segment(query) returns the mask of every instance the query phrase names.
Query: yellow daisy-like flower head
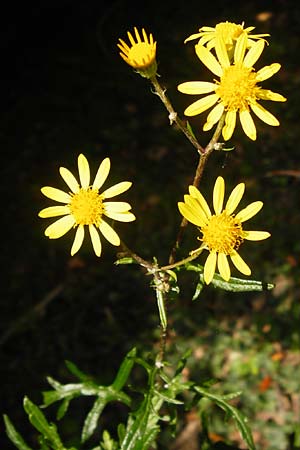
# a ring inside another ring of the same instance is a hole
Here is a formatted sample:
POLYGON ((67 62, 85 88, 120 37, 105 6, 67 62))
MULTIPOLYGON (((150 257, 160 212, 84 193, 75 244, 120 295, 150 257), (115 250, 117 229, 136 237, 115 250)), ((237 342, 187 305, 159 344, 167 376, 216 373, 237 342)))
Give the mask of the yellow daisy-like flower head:
POLYGON ((100 257, 102 247, 99 232, 114 246, 120 246, 120 239, 118 235, 110 225, 104 220, 104 216, 116 220, 123 222, 130 222, 135 220, 135 216, 130 212, 131 208, 130 204, 125 202, 111 201, 107 200, 126 191, 130 188, 132 183, 127 181, 119 183, 99 193, 100 189, 106 180, 110 170, 110 158, 105 158, 100 165, 92 185, 90 185, 90 170, 88 161, 84 155, 80 154, 78 158, 78 165, 80 184, 71 172, 64 167, 60 167, 60 174, 70 189, 68 193, 56 188, 45 186, 41 190, 45 196, 62 204, 57 206, 52 206, 44 209, 39 212, 39 217, 46 218, 59 216, 63 216, 46 228, 45 235, 51 239, 55 239, 59 238, 65 234, 72 228, 76 228, 75 238, 71 250, 72 257, 81 248, 84 238, 85 230, 85 226, 88 227, 91 240, 96 255, 100 257))
POLYGON ((134 27, 136 42, 133 36, 130 32, 127 32, 128 36, 131 46, 121 39, 119 39, 119 43, 117 45, 121 51, 120 55, 126 63, 136 69, 138 73, 147 78, 151 78, 155 75, 157 70, 156 55, 156 42, 154 42, 152 34, 148 37, 144 29, 142 29, 142 39, 136 27, 134 27))
POLYGON ((240 24, 236 24, 231 22, 225 21, 227 22, 222 22, 216 25, 215 28, 211 27, 204 26, 199 29, 199 33, 194 34, 188 37, 185 41, 185 43, 192 40, 199 39, 199 45, 205 45, 209 50, 216 47, 218 41, 222 40, 225 43, 226 49, 230 54, 233 50, 238 38, 244 33, 247 37, 247 46, 250 47, 258 40, 262 39, 270 34, 251 34, 255 27, 250 27, 244 28, 244 23, 240 24))
POLYGON ((216 42, 216 50, 217 58, 204 46, 199 44, 195 45, 197 56, 214 74, 220 77, 220 81, 209 82, 195 81, 182 83, 178 87, 178 91, 188 94, 210 94, 192 103, 185 111, 186 116, 195 116, 214 106, 212 110, 208 115, 203 130, 208 131, 219 121, 223 114, 225 115, 225 124, 222 130, 223 139, 230 140, 236 125, 236 118, 238 114, 244 133, 252 140, 256 140, 256 129, 251 112, 267 124, 273 126, 279 126, 279 121, 258 102, 262 100, 269 100, 283 102, 287 99, 280 94, 259 87, 259 83, 271 77, 278 72, 281 66, 277 63, 266 66, 256 72, 253 66, 259 58, 264 48, 265 44, 263 40, 256 41, 247 52, 247 36, 243 33, 238 39, 234 51, 234 60, 231 65, 225 45, 222 41, 216 42))
POLYGON ((243 196, 245 188, 245 184, 241 183, 236 186, 231 193, 224 207, 223 208, 225 189, 225 183, 223 177, 218 177, 215 183, 213 193, 213 201, 214 215, 211 211, 205 199, 196 187, 192 186, 189 187, 189 195, 184 195, 184 202, 179 202, 178 207, 181 214, 190 222, 199 227, 202 236, 199 239, 203 242, 201 247, 208 250, 209 254, 204 266, 204 279, 207 284, 211 282, 217 267, 224 281, 230 280, 231 272, 227 257, 229 256, 235 267, 242 273, 249 276, 252 271, 238 253, 237 251, 244 240, 259 241, 269 237, 270 233, 263 231, 247 231, 243 229, 243 223, 258 213, 264 204, 260 200, 250 204, 236 214, 233 214, 243 196))

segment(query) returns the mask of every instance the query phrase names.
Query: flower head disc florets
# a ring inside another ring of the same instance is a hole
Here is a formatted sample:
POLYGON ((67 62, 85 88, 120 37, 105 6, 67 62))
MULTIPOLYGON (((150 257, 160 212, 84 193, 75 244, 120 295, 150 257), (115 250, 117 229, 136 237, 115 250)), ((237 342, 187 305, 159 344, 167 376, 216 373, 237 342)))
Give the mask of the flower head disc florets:
POLYGON ((259 97, 259 91, 260 89, 257 85, 256 75, 252 68, 237 65, 233 65, 223 70, 223 74, 220 79, 219 85, 215 91, 217 95, 219 95, 221 101, 224 106, 226 111, 240 111, 249 109, 249 104, 255 102, 259 97))
POLYGON ((189 195, 184 195, 184 202, 179 202, 178 205, 180 212, 187 220, 197 226, 202 235, 198 239, 203 242, 201 248, 209 250, 209 253, 204 266, 204 280, 208 285, 212 280, 217 267, 223 279, 227 281, 230 279, 231 273, 227 257, 229 257, 236 268, 245 275, 251 275, 251 270, 238 253, 237 251, 244 240, 260 241, 269 237, 270 233, 263 231, 248 231, 244 230, 242 224, 259 212, 263 205, 262 201, 257 201, 250 204, 236 214, 233 214, 243 196, 245 188, 245 184, 241 183, 236 186, 231 193, 224 207, 223 208, 225 189, 225 183, 223 177, 218 177, 215 183, 213 194, 213 205, 215 214, 212 214, 207 202, 197 188, 193 186, 189 186, 189 195))
POLYGON ((150 78, 156 74, 157 67, 156 58, 156 42, 154 42, 152 34, 148 37, 144 29, 142 29, 142 33, 143 41, 136 27, 134 29, 136 41, 130 32, 127 32, 131 47, 124 41, 120 39, 117 45, 121 51, 120 55, 126 63, 134 68, 143 76, 147 78, 150 78))
POLYGON ((45 228, 45 235, 51 239, 55 239, 59 238, 68 232, 71 228, 76 228, 75 238, 71 250, 71 255, 74 255, 81 247, 84 239, 85 229, 86 225, 88 228, 94 250, 97 256, 101 255, 102 247, 99 232, 113 245, 120 246, 120 238, 113 228, 104 220, 105 216, 111 219, 123 222, 129 222, 135 220, 135 216, 130 212, 131 208, 130 204, 123 202, 105 201, 128 190, 132 186, 130 181, 121 182, 100 193, 98 192, 107 179, 110 169, 110 158, 105 158, 99 166, 96 176, 92 185, 90 187, 90 171, 89 164, 84 155, 80 154, 78 158, 78 165, 80 184, 71 172, 67 169, 63 167, 60 168, 60 174, 68 186, 71 192, 68 193, 61 190, 47 186, 42 188, 41 191, 45 196, 62 204, 62 205, 48 207, 40 211, 39 216, 43 218, 47 218, 59 216, 64 216, 45 228))
POLYGON ((69 206, 71 214, 74 216, 77 225, 94 225, 99 226, 103 214, 104 208, 102 198, 98 191, 90 187, 87 189, 80 189, 78 193, 72 194, 72 198, 69 206))
POLYGON ((237 219, 232 215, 229 215, 225 210, 220 214, 212 216, 206 226, 201 227, 202 237, 202 242, 209 250, 228 255, 230 255, 233 251, 238 249, 243 240, 244 233, 242 227, 241 221, 237 219))
POLYGON ((286 98, 277 93, 261 88, 258 84, 274 75, 280 68, 280 64, 276 63, 264 67, 256 72, 253 66, 259 58, 264 48, 265 42, 261 40, 255 42, 247 52, 247 35, 243 32, 237 40, 234 48, 233 63, 226 49, 225 43, 221 40, 217 42, 215 47, 217 58, 204 46, 199 44, 195 46, 196 53, 200 60, 216 75, 220 77, 219 81, 210 82, 198 81, 184 82, 177 87, 179 91, 189 95, 202 94, 210 94, 189 105, 184 112, 186 116, 195 116, 213 107, 203 127, 204 132, 210 130, 224 115, 225 123, 222 129, 223 140, 229 140, 235 130, 237 114, 244 132, 251 140, 256 140, 256 127, 251 115, 252 111, 259 119, 272 126, 279 126, 279 121, 258 102, 262 100, 268 100, 280 102, 285 102, 286 98))

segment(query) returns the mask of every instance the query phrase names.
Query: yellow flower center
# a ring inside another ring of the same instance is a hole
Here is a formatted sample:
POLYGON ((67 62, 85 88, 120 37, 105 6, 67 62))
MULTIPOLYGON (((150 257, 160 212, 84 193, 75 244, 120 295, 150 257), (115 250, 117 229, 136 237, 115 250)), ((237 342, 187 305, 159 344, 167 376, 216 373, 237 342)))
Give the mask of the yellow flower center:
POLYGON ((214 215, 210 218, 209 223, 201 228, 201 231, 203 235, 202 240, 204 244, 208 247, 209 251, 213 251, 226 254, 227 255, 231 254, 233 250, 237 250, 243 241, 243 235, 244 233, 242 227, 241 222, 233 216, 227 214, 226 210, 220 214, 214 215))
POLYGON ((145 68, 149 66, 154 60, 156 55, 156 51, 155 46, 149 44, 145 42, 141 42, 133 45, 130 49, 128 53, 128 58, 129 64, 135 68, 145 68))
POLYGON ((232 45, 232 41, 237 39, 244 31, 243 27, 234 23, 226 22, 222 22, 218 24, 217 24, 215 28, 216 36, 217 39, 222 39, 225 43, 225 45, 232 45))
POLYGON ((252 68, 248 68, 240 65, 232 65, 225 69, 223 74, 220 80, 219 85, 216 89, 216 93, 219 95, 221 100, 224 105, 226 110, 232 111, 243 110, 248 110, 249 103, 253 103, 257 99, 260 88, 256 86, 256 75, 252 68))
POLYGON ((91 188, 86 189, 82 189, 77 193, 73 194, 71 201, 69 205, 70 211, 76 221, 76 225, 91 225, 93 224, 97 226, 100 224, 101 218, 103 214, 104 208, 102 198, 98 191, 91 188))

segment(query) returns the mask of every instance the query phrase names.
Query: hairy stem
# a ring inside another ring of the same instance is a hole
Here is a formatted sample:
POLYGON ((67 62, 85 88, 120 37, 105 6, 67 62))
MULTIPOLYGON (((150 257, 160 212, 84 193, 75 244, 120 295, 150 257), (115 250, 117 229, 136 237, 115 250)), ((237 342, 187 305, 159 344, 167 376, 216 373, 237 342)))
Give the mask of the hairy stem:
MULTIPOLYGON (((208 159, 211 154, 215 149, 215 146, 218 142, 219 138, 221 134, 224 123, 224 114, 219 121, 213 136, 209 143, 206 147, 203 154, 199 158, 198 166, 197 166, 193 182, 193 186, 198 187, 201 179, 208 159)), ((180 224, 179 229, 175 243, 170 253, 169 260, 169 264, 174 264, 176 256, 177 250, 179 247, 182 240, 185 228, 187 224, 187 219, 183 218, 180 224)))
POLYGON ((159 96, 159 97, 165 106, 168 112, 169 112, 169 116, 170 124, 176 123, 178 127, 192 144, 196 149, 200 155, 204 154, 205 152, 204 148, 199 144, 197 140, 194 136, 189 130, 182 119, 179 118, 172 105, 165 93, 165 90, 161 86, 158 81, 156 77, 150 78, 150 80, 154 88, 154 93, 159 96))

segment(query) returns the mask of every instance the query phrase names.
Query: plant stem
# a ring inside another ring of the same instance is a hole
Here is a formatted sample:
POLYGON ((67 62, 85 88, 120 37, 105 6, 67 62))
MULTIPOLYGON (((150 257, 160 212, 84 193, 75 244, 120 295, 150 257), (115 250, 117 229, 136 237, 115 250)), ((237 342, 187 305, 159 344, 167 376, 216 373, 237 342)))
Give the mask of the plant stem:
MULTIPOLYGON (((208 159, 212 152, 213 152, 221 134, 224 123, 224 114, 219 121, 215 131, 209 143, 206 147, 203 154, 199 158, 198 166, 197 167, 192 186, 198 187, 203 174, 204 169, 208 159)), ((174 264, 177 250, 182 240, 183 234, 186 226, 188 222, 184 217, 181 222, 175 243, 170 253, 169 260, 170 265, 174 264)))
POLYGON ((165 93, 165 89, 162 88, 157 79, 154 75, 150 80, 154 88, 154 93, 159 96, 159 97, 164 104, 169 113, 170 124, 176 123, 179 129, 181 130, 196 149, 200 155, 204 154, 205 152, 204 148, 199 144, 197 140, 194 136, 189 130, 183 121, 179 118, 177 113, 174 109, 171 103, 165 93))

